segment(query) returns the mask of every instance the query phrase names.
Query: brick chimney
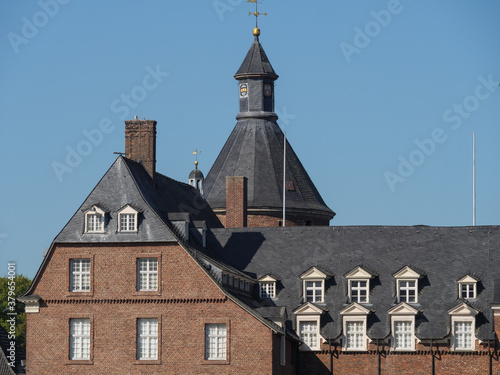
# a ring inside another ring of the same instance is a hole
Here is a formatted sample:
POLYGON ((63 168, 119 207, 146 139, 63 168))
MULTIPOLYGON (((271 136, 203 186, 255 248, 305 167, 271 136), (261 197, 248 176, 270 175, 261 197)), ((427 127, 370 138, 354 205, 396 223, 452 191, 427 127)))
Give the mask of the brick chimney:
POLYGON ((157 122, 153 120, 139 120, 135 115, 133 120, 125 121, 125 157, 141 163, 152 177, 154 178, 156 158, 156 126, 157 122))
POLYGON ((247 226, 247 177, 231 176, 226 176, 226 216, 225 220, 226 224, 226 228, 239 228, 247 226))

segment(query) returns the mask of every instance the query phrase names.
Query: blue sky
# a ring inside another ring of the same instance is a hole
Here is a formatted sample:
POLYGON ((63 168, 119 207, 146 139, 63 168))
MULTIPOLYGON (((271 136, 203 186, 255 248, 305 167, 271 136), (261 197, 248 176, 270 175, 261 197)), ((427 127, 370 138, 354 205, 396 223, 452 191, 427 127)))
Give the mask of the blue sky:
MULTIPOLYGON (((429 225, 450 226, 472 225, 472 131, 476 130, 477 204, 477 225, 500 225, 500 86, 500 2, 496 0, 402 0, 282 1, 264 0, 259 9, 269 15, 260 18, 261 42, 279 77, 276 88, 276 108, 289 140, 328 205, 337 213, 331 225, 429 225)), ((200 149, 200 167, 206 175, 235 124, 238 107, 237 84, 233 77, 251 44, 254 18, 247 13, 254 8, 244 0, 188 1, 70 1, 66 0, 12 1, 0 2, 0 88, 2 169, 0 231, 0 275, 7 273, 7 261, 16 260, 18 272, 33 277, 42 261, 43 252, 81 204, 124 147, 124 120, 137 116, 158 121, 157 171, 185 182, 194 162, 192 151, 200 149)))

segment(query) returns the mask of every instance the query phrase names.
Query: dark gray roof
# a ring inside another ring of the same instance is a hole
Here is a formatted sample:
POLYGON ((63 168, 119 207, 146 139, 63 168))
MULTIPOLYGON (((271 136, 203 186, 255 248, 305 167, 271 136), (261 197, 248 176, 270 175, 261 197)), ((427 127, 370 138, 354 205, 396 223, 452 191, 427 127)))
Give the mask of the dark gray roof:
MULTIPOLYGON (((278 209, 282 208, 283 182, 283 149, 284 135, 280 128, 275 121, 253 118, 255 119, 239 120, 207 176, 204 187, 205 196, 213 209, 226 207, 226 176, 245 176, 248 180, 248 208, 271 208, 278 209)), ((286 196, 286 204, 288 209, 313 210, 325 215, 334 216, 334 212, 327 207, 306 171, 287 140, 287 161, 286 180, 291 181, 293 190, 287 191, 286 196)))
POLYGON ((226 262, 256 278, 269 274, 278 275, 277 298, 272 302, 277 306, 286 306, 290 320, 288 324, 293 324, 292 311, 303 304, 299 275, 314 266, 322 268, 332 275, 326 282, 325 304, 319 306, 327 311, 322 317, 322 336, 329 338, 338 338, 342 331, 340 311, 348 305, 347 294, 347 280, 342 276, 357 266, 361 266, 375 275, 371 282, 370 305, 365 305, 371 312, 368 317, 368 336, 373 339, 387 337, 390 332, 390 319, 387 311, 396 305, 396 287, 393 275, 406 265, 420 273, 418 304, 413 305, 419 312, 416 318, 416 334, 419 339, 442 338, 450 334, 450 320, 448 311, 464 301, 458 298, 458 280, 469 273, 479 279, 477 299, 466 302, 479 311, 476 323, 477 337, 484 340, 493 339, 493 315, 489 304, 498 302, 500 251, 500 226, 478 227, 413 227, 355 226, 351 227, 304 227, 217 229, 212 231, 209 237, 209 244, 213 252, 226 262))
POLYGON ((271 65, 257 37, 256 37, 247 54, 243 62, 234 77, 237 79, 249 77, 254 76, 267 77, 277 79, 278 77, 271 65))
POLYGON ((204 179, 204 175, 203 175, 202 171, 196 168, 192 170, 189 175, 189 179, 204 179))
POLYGON ((218 227, 222 226, 208 204, 195 188, 156 173, 154 181, 141 164, 120 156, 106 173, 72 218, 53 242, 151 242, 178 241, 173 232, 169 217, 181 213, 192 220, 206 220, 208 226, 218 227), (95 205, 105 211, 106 215, 105 234, 84 234, 84 213, 95 205), (118 211, 129 205, 138 211, 139 229, 137 233, 117 233, 117 226, 118 211))
POLYGON ((10 342, 12 341, 8 337, 8 332, 4 328, 0 326, 0 375, 6 375, 25 374, 25 367, 21 365, 21 361, 24 361, 26 358, 26 353, 24 349, 16 342, 15 347, 15 356, 14 367, 9 366, 10 359, 6 359, 9 355, 10 342))

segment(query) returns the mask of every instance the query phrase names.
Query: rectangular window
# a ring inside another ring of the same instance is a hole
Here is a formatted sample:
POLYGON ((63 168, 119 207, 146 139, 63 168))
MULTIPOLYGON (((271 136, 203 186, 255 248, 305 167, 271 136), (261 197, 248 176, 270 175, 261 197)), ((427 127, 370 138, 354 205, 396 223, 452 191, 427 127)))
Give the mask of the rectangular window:
POLYGON ((474 284, 470 283, 462 283, 461 286, 461 298, 467 299, 471 299, 475 298, 474 288, 474 284))
POLYGON ((398 282, 399 286, 399 302, 414 303, 416 303, 416 281, 403 280, 399 280, 398 282))
POLYGON ((299 325, 299 331, 301 339, 308 348, 313 349, 318 349, 318 325, 316 321, 301 321, 299 325))
POLYGON ((158 319, 150 318, 152 319, 137 319, 137 360, 158 360, 158 319))
POLYGON ((226 360, 227 334, 227 329, 226 324, 206 324, 205 329, 205 359, 210 360, 226 360))
POLYGON ((75 292, 85 292, 90 291, 90 259, 70 259, 70 291, 75 292))
POLYGON ((158 291, 158 258, 139 258, 137 266, 138 272, 138 291, 158 291))
POLYGON ((121 214, 120 215, 120 231, 123 232, 127 232, 136 231, 136 225, 135 221, 136 217, 136 214, 132 213, 123 213, 121 214))
POLYGON ((323 300, 323 285, 322 281, 307 281, 305 282, 306 296, 306 301, 309 302, 322 302, 323 300))
POLYGON ((346 349, 351 350, 365 350, 364 339, 364 321, 351 321, 346 323, 346 349))
POLYGON ((412 322, 406 321, 395 321, 394 324, 394 341, 395 339, 394 348, 397 350, 413 350, 412 339, 412 322))
POLYGON ((472 329, 472 322, 462 321, 458 321, 454 323, 454 337, 455 349, 462 350, 473 350, 472 329))
POLYGON ((274 298, 275 296, 275 283, 273 282, 261 282, 260 285, 260 298, 274 298))
POLYGON ((104 228, 104 216, 100 214, 96 213, 97 214, 88 214, 86 215, 87 219, 87 232, 102 232, 104 228))
POLYGON ((368 303, 368 282, 366 281, 356 281, 352 280, 350 283, 351 291, 351 302, 366 303, 368 303))
POLYGON ((90 360, 90 319, 70 319, 70 356, 69 356, 71 360, 90 360))

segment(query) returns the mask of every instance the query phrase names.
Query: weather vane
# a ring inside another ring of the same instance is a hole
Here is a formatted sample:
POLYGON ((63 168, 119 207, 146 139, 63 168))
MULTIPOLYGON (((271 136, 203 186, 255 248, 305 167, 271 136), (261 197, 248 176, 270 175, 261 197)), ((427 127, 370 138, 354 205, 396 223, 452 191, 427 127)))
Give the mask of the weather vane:
MULTIPOLYGON (((262 13, 258 12, 258 0, 247 0, 247 3, 255 3, 255 12, 249 12, 249 16, 252 15, 254 15, 256 18, 256 28, 258 28, 258 17, 262 15, 265 16, 267 16, 268 13, 262 13)), ((262 2, 262 0, 259 1, 262 2)))
POLYGON ((196 150, 192 152, 195 156, 196 154, 195 159, 195 165, 197 168, 198 164, 198 160, 197 158, 198 154, 202 152, 200 149, 199 151, 196 147, 196 150))

